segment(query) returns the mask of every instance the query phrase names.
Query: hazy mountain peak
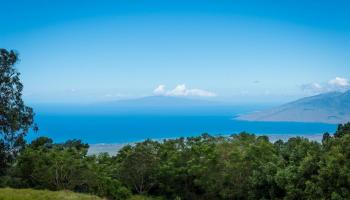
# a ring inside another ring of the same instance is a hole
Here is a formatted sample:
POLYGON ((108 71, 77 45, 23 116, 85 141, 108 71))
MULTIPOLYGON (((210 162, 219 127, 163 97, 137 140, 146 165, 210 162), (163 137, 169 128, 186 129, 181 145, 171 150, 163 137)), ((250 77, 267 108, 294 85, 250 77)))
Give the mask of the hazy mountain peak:
POLYGON ((243 120, 254 121, 283 121, 306 122, 312 122, 335 123, 345 123, 350 121, 350 91, 343 92, 331 92, 303 98, 280 106, 272 109, 262 111, 239 116, 237 119, 243 120))
POLYGON ((189 106, 208 105, 212 105, 223 104, 220 102, 210 101, 205 99, 191 98, 184 97, 164 96, 161 95, 157 96, 149 96, 133 99, 121 100, 107 103, 107 104, 112 105, 135 106, 189 106))

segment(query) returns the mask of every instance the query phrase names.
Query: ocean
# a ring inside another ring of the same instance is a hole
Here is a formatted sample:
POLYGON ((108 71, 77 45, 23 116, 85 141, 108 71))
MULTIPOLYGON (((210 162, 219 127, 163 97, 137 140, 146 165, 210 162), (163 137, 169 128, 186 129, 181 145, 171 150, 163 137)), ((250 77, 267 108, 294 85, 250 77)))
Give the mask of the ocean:
POLYGON ((268 135, 274 138, 296 136, 319 137, 325 132, 333 133, 336 129, 336 125, 332 124, 314 123, 278 122, 251 122, 234 120, 232 115, 222 115, 206 116, 202 115, 196 116, 187 115, 183 116, 179 115, 149 115, 145 114, 121 115, 99 115, 49 114, 37 114, 36 121, 40 130, 36 133, 30 132, 26 139, 31 140, 40 136, 47 136, 52 138, 56 142, 62 142, 69 139, 79 139, 90 144, 106 143, 115 144, 127 143, 141 141, 147 139, 160 139, 181 137, 196 136, 204 133, 208 133, 212 135, 227 135, 234 134, 245 131, 250 133, 268 135))

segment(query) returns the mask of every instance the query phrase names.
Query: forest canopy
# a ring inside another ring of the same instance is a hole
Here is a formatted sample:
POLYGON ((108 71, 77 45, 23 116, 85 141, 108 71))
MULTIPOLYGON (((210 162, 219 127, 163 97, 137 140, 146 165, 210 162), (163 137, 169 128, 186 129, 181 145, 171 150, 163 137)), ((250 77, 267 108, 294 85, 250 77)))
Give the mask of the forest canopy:
POLYGON ((257 136, 247 133, 242 133, 226 137, 215 137, 205 134, 197 137, 193 137, 165 140, 161 142, 149 140, 125 146, 114 157, 105 153, 98 155, 87 155, 88 145, 78 140, 70 140, 64 143, 54 143, 52 139, 44 137, 40 137, 25 146, 7 172, 0 177, 2 187, 47 189, 52 190, 69 190, 97 195, 111 199, 128 199, 133 194, 156 196, 166 199, 348 199, 350 195, 349 187, 350 173, 350 136, 348 128, 350 124, 340 125, 334 136, 325 133, 322 143, 299 137, 291 138, 287 141, 279 140, 273 143, 265 136, 257 136))

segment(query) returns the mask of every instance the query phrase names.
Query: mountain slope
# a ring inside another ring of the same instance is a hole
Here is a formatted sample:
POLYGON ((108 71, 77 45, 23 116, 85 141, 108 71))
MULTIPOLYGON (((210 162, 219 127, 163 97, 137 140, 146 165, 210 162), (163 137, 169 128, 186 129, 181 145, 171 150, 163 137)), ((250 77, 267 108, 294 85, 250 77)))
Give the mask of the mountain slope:
POLYGON ((46 190, 24 189, 18 189, 4 188, 0 188, 0 199, 3 200, 102 200, 102 198, 95 196, 85 194, 81 194, 68 191, 50 191, 46 190))
POLYGON ((255 121, 280 121, 303 122, 308 122, 337 123, 345 123, 350 121, 350 91, 343 93, 339 92, 335 92, 327 93, 305 98, 289 103, 283 105, 272 109, 248 114, 240 116, 236 119, 242 120, 255 121))
MULTIPOLYGON (((233 114, 242 113, 252 110, 251 105, 239 106, 224 102, 210 100, 179 97, 157 96, 150 96, 134 99, 129 99, 105 102, 86 104, 42 104, 32 105, 36 112, 40 114, 95 114, 104 115, 108 114, 114 115, 125 114, 129 115, 134 114, 138 115, 142 114, 153 115, 153 114, 160 115, 225 115, 229 116, 233 114)), ((267 107, 265 106, 253 106, 256 107, 267 107)))
POLYGON ((126 107, 124 106, 139 107, 149 106, 158 107, 163 107, 163 106, 167 107, 172 106, 177 107, 198 106, 206 106, 211 105, 209 106, 215 105, 222 104, 221 102, 217 102, 204 100, 200 99, 193 99, 177 97, 159 96, 149 96, 147 97, 140 98, 134 99, 122 100, 111 102, 104 103, 105 106, 119 106, 126 107))

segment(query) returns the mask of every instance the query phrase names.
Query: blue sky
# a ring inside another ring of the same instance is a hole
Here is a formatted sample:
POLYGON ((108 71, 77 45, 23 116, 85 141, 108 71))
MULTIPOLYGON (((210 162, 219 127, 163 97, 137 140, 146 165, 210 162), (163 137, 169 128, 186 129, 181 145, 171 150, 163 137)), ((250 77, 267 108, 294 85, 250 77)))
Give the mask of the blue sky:
POLYGON ((0 22, 0 44, 2 48, 15 49, 20 53, 21 62, 17 65, 22 75, 22 80, 25 85, 24 94, 27 101, 34 102, 87 102, 106 101, 152 95, 181 96, 240 102, 281 102, 321 92, 349 89, 350 72, 350 1, 315 1, 311 0, 297 1, 204 1, 154 1, 150 0, 106 1, 48 1, 6 1, 0 0, 2 20, 0 22))

